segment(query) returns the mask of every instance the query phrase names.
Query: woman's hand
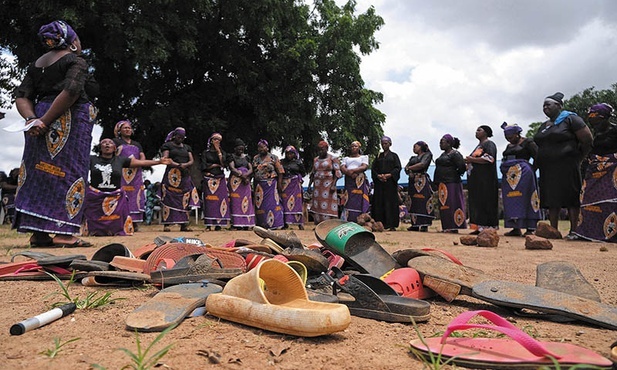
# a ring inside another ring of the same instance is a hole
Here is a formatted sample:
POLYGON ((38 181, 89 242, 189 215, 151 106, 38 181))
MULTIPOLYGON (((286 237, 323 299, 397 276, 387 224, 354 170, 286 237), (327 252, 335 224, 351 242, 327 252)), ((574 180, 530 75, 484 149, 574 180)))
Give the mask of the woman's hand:
POLYGON ((172 160, 171 159, 167 157, 164 157, 159 160, 160 162, 160 164, 168 165, 172 164, 172 160))
POLYGON ((26 123, 31 123, 34 125, 26 132, 31 136, 39 136, 46 133, 48 130, 47 126, 44 122, 37 118, 27 121, 26 123))

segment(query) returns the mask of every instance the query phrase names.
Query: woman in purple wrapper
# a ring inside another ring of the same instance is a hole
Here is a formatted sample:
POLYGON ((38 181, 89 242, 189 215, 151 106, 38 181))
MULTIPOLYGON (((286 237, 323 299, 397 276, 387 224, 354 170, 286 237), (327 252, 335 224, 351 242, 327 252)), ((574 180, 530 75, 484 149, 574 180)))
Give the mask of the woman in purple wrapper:
POLYGON ((408 188, 408 193, 411 204, 409 211, 412 225, 406 230, 410 231, 416 231, 427 232, 434 218, 434 202, 432 184, 430 177, 427 172, 433 157, 432 153, 427 144, 423 141, 419 141, 413 145, 413 151, 415 155, 410 158, 405 168, 405 172, 409 175, 408 188))
POLYGON ((206 229, 210 230, 212 226, 216 231, 221 230, 221 226, 227 226, 230 220, 230 215, 229 196, 227 184, 224 173, 224 169, 228 166, 227 161, 227 155, 221 148, 222 135, 214 132, 208 140, 207 147, 202 153, 201 164, 203 178, 202 182, 203 202, 203 216, 206 229))
POLYGON ((82 49, 80 39, 70 25, 62 21, 55 21, 40 27, 38 35, 47 51, 30 66, 22 83, 15 91, 16 108, 27 123, 33 125, 25 134, 24 152, 20 168, 19 183, 15 204, 16 216, 12 227, 21 232, 31 232, 30 245, 34 247, 54 246, 61 247, 82 247, 92 245, 74 236, 79 233, 83 217, 83 208, 89 164, 91 134, 97 111, 90 101, 96 93, 96 82, 88 78, 88 63, 80 56, 82 49))
POLYGON ((231 223, 235 229, 242 229, 246 230, 255 226, 255 212, 252 195, 250 180, 253 173, 253 168, 249 158, 244 152, 246 147, 244 142, 239 138, 235 140, 234 152, 230 157, 229 163, 230 173, 228 184, 230 196, 231 223))
POLYGON ((256 218, 256 225, 268 229, 281 229, 284 225, 284 220, 283 209, 280 200, 280 192, 282 188, 282 182, 284 170, 277 156, 269 152, 268 142, 262 138, 258 143, 258 154, 254 156, 253 160, 254 178, 254 198, 256 218))
MULTIPOLYGON (((145 206, 145 188, 143 182, 142 170, 141 167, 132 168, 122 168, 122 187, 125 191, 129 200, 129 208, 134 227, 134 231, 138 231, 138 224, 143 222, 143 218, 145 206)), ((141 144, 131 138, 133 134, 133 128, 131 122, 127 120, 122 120, 117 123, 114 130, 115 138, 113 139, 117 149, 117 156, 129 157, 141 160, 146 160, 141 144)))
POLYGON ((341 164, 341 171, 345 176, 345 187, 343 197, 346 199, 344 205, 344 213, 343 218, 351 222, 356 222, 359 215, 364 213, 368 213, 370 209, 369 188, 369 182, 366 176, 365 172, 368 168, 369 164, 369 160, 368 155, 362 155, 361 150, 361 143, 358 141, 353 141, 350 145, 350 155, 342 159, 341 164))
POLYGON ((587 159, 589 163, 583 183, 581 194, 581 212, 576 230, 576 237, 588 240, 617 243, 617 126, 609 120, 614 116, 613 107, 605 103, 599 103, 589 108, 588 115, 588 121, 594 132, 593 146, 587 159))
POLYGON ((184 144, 186 133, 185 128, 178 127, 167 135, 166 139, 160 150, 163 157, 167 157, 171 159, 171 163, 167 165, 163 178, 161 182, 162 222, 165 232, 169 232, 171 224, 180 224, 180 231, 192 231, 189 227, 189 215, 191 208, 199 207, 199 196, 190 176, 190 168, 194 162, 191 146, 184 144))
POLYGON ((530 235, 534 233, 537 223, 541 218, 537 182, 534 169, 529 161, 537 155, 537 146, 532 139, 521 136, 522 128, 515 124, 509 126, 505 121, 501 126, 508 144, 503 153, 503 158, 500 168, 502 175, 501 187, 504 210, 504 226, 513 229, 503 235, 508 236, 522 236, 521 228, 526 228, 525 235, 530 235))
POLYGON ((123 169, 164 164, 168 164, 172 161, 168 157, 157 160, 144 160, 116 155, 116 145, 112 139, 102 139, 97 150, 99 154, 90 158, 90 185, 86 192, 84 207, 84 235, 95 236, 124 236, 133 234, 133 222, 130 213, 129 198, 122 185, 123 169))
POLYGON ((284 221, 286 229, 290 225, 297 225, 300 230, 304 229, 302 188, 303 178, 306 173, 303 163, 298 152, 295 147, 290 145, 285 148, 284 157, 281 161, 284 171, 282 182, 282 192, 281 194, 284 217, 284 221))
POLYGON ((434 176, 434 182, 437 186, 441 224, 443 232, 458 233, 458 230, 467 228, 465 206, 465 201, 461 177, 465 172, 466 168, 465 161, 461 154, 456 150, 460 145, 460 140, 447 133, 441 139, 439 143, 440 149, 444 151, 435 161, 436 166, 434 176))

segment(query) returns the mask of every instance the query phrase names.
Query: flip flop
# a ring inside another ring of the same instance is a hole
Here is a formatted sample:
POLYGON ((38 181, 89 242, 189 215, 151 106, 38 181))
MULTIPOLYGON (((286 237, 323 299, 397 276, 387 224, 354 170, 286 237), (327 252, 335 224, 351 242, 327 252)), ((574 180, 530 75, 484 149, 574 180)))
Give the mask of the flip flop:
POLYGON ((102 247, 97 250, 92 256, 91 260, 97 261, 101 261, 111 263, 114 257, 117 256, 134 257, 130 250, 124 245, 119 243, 113 243, 102 247))
POLYGON ((257 235, 265 239, 270 239, 276 243, 284 248, 303 248, 303 244, 296 234, 292 231, 282 232, 284 231, 275 231, 266 229, 259 226, 255 226, 252 231, 257 235))
POLYGON ((351 320, 348 308, 341 304, 310 301, 305 288, 298 274, 287 264, 277 260, 270 259, 262 262, 252 270, 230 280, 221 293, 209 295, 206 301, 206 309, 210 314, 223 319, 274 332, 298 336, 311 337, 325 335, 345 330, 348 326, 351 320))
POLYGON ((285 257, 290 261, 296 261, 302 263, 306 268, 311 275, 317 275, 328 270, 329 266, 329 262, 327 258, 319 252, 301 247, 303 248, 287 248, 280 254, 285 257))
POLYGON ((34 260, 46 257, 51 257, 55 255, 48 253, 44 252, 40 252, 28 250, 26 250, 17 253, 11 256, 11 262, 16 262, 14 261, 16 257, 21 256, 34 260))
POLYGON ((332 268, 333 277, 328 274, 322 274, 333 283, 334 294, 339 296, 339 303, 346 304, 352 315, 388 322, 402 322, 407 323, 428 321, 430 317, 430 304, 425 301, 398 295, 395 290, 382 280, 373 276, 361 274, 353 275, 346 275, 340 269, 332 268), (338 295, 338 291, 349 294, 353 299, 347 299, 342 295, 338 295))
POLYGON ((553 367, 556 361, 562 368, 578 365, 592 365, 602 369, 611 369, 612 362, 590 350, 569 343, 553 342, 539 342, 513 325, 503 318, 489 311, 469 311, 460 315, 449 324, 442 338, 423 338, 410 341, 413 353, 429 362, 437 357, 444 363, 463 367, 478 368, 505 369, 536 369, 542 366, 553 367), (505 335, 509 338, 449 337, 454 332, 468 329, 494 330, 505 335), (481 324, 467 324, 474 316, 482 316, 489 320, 493 325, 481 324))
POLYGON ((546 313, 560 315, 614 330, 617 330, 617 307, 580 297, 560 292, 512 282, 494 281, 486 281, 481 283, 474 285, 472 295, 474 297, 502 307, 524 308, 546 313))
MULTIPOLYGON (((44 280, 53 280, 53 277, 48 274, 51 274, 62 280, 67 280, 73 278, 73 272, 62 267, 54 266, 41 266, 35 261, 19 261, 0 265, 0 280, 7 280, 11 281, 18 280, 33 280, 37 281, 44 280)), ((82 274, 76 274, 75 277, 81 278, 82 274)))
POLYGON ((82 285, 87 286, 109 286, 130 287, 143 285, 145 283, 150 281, 150 275, 123 271, 90 271, 81 281, 82 285))
POLYGON ((179 243, 169 243, 162 245, 152 251, 147 258, 144 267, 144 273, 148 274, 160 268, 163 261, 166 265, 166 268, 171 268, 173 264, 174 264, 183 257, 188 255, 206 252, 207 248, 191 244, 179 243))
POLYGON ((400 266, 407 266, 409 261, 413 258, 421 256, 435 256, 445 258, 459 265, 463 265, 463 263, 451 253, 438 249, 431 248, 413 249, 411 248, 409 249, 398 250, 391 254, 392 256, 397 262, 400 266))
MULTIPOLYGON (((229 279, 243 273, 244 269, 239 267, 225 268, 219 259, 212 253, 205 253, 193 254, 184 257, 177 261, 175 265, 169 269, 153 271, 150 274, 153 284, 159 285, 168 286, 204 280, 210 280, 229 279)), ((244 262, 244 260, 240 255, 236 256, 244 262)))
POLYGON ((320 222, 315 229, 315 235, 324 247, 334 253, 342 256, 346 262, 363 273, 367 273, 377 277, 380 277, 398 266, 393 257, 380 245, 375 240, 374 234, 358 224, 337 219, 333 219, 320 222))
POLYGON ((222 288, 218 285, 204 282, 177 285, 166 288, 157 293, 154 297, 136 309, 127 316, 126 321, 126 326, 127 330, 135 330, 141 332, 160 332, 171 326, 178 324, 191 314, 191 312, 200 306, 204 305, 207 297, 211 294, 221 292, 222 288))

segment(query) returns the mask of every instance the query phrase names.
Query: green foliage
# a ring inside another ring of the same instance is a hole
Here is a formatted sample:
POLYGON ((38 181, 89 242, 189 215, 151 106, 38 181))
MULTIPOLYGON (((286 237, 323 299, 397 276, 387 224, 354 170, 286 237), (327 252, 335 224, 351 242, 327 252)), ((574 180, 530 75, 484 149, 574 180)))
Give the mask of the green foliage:
POLYGON ((80 36, 84 48, 90 48, 89 58, 95 75, 101 86, 101 94, 96 102, 105 137, 111 135, 115 122, 126 117, 139 125, 135 139, 141 142, 148 158, 156 153, 168 131, 178 126, 187 128, 187 141, 198 155, 205 147, 207 138, 214 131, 224 135, 223 147, 231 153, 235 137, 241 137, 249 146, 249 152, 254 153, 258 139, 266 138, 274 148, 292 144, 304 150, 305 161, 315 156, 317 140, 327 137, 334 151, 346 147, 353 139, 366 143, 365 153, 377 154, 385 115, 374 107, 383 100, 382 94, 365 88, 360 73, 360 54, 368 54, 379 47, 373 34, 385 24, 372 7, 362 14, 355 14, 356 1, 350 0, 340 7, 334 0, 316 0, 312 3, 295 0, 170 1, 166 0, 101 0, 94 2, 80 0, 70 3, 57 1, 5 0, 0 19, 0 45, 17 56, 17 67, 24 68, 43 52, 37 45, 36 32, 42 24, 61 18, 69 22, 80 36))
POLYGON ((56 357, 62 350, 62 347, 69 343, 74 342, 80 339, 79 337, 68 340, 64 342, 61 342, 61 339, 55 336, 54 341, 54 346, 41 352, 40 353, 52 359, 56 357))
POLYGON ((178 325, 174 325, 162 331, 146 348, 142 348, 140 337, 137 331, 135 333, 137 352, 135 353, 125 348, 121 348, 119 349, 130 357, 132 364, 125 366, 121 369, 146 370, 155 366, 161 358, 165 356, 172 347, 173 344, 168 345, 153 354, 148 355, 155 345, 167 334, 178 325))
POLYGON ((57 282, 61 289, 61 292, 55 292, 51 295, 62 295, 67 301, 60 302, 56 302, 51 306, 55 307, 63 305, 69 302, 73 302, 78 309, 93 309, 108 305, 125 298, 111 298, 113 292, 106 292, 101 295, 100 291, 91 292, 84 298, 77 296, 72 297, 69 291, 69 287, 74 281, 75 271, 74 271, 66 286, 56 275, 45 272, 57 282))

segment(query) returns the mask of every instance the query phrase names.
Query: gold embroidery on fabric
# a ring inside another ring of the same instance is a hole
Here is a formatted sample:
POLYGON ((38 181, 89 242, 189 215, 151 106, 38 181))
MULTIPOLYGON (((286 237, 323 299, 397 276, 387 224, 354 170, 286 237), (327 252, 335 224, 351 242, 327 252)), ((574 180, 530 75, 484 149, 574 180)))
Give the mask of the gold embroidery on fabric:
POLYGON ((83 205, 85 194, 86 187, 83 178, 78 178, 71 186, 67 192, 65 196, 65 208, 69 217, 72 219, 79 213, 83 205))
POLYGON ((63 178, 67 175, 66 174, 60 167, 44 162, 41 161, 35 165, 35 168, 39 170, 50 174, 59 177, 63 178))

